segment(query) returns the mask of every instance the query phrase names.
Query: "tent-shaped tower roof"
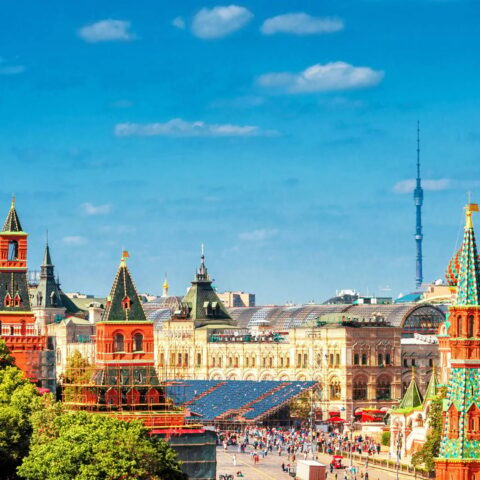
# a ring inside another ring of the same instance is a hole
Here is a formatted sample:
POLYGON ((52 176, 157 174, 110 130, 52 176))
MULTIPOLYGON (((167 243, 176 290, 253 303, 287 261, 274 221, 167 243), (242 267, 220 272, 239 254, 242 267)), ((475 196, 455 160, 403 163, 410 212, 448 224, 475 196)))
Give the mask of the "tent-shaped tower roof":
POLYGON ((423 401, 423 399, 416 382, 414 372, 410 383, 397 409, 412 409, 417 407, 421 405, 423 401))
POLYGON ((120 322, 133 320, 136 321, 146 321, 146 317, 143 309, 142 302, 138 294, 130 273, 126 264, 127 252, 123 252, 121 261, 109 296, 107 299, 107 305, 103 316, 102 321, 109 321, 120 322))

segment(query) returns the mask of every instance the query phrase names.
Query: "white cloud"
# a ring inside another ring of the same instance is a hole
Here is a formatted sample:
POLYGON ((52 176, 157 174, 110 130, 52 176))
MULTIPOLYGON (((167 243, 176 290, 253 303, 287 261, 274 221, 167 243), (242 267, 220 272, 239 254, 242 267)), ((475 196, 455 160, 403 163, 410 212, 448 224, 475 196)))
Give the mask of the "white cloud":
MULTIPOLYGON (((422 188, 427 191, 439 191, 446 190, 453 187, 452 179, 439 179, 435 180, 431 179, 422 180, 422 188)), ((403 194, 410 193, 414 191, 416 184, 416 179, 408 179, 397 182, 393 188, 394 193, 403 194)))
POLYGON ((376 71, 368 67, 356 67, 344 62, 338 61, 325 64, 316 64, 299 73, 283 72, 265 74, 259 77, 258 82, 261 86, 276 89, 277 91, 289 93, 299 93, 329 91, 352 89, 373 86, 379 83, 385 74, 381 71, 376 71))
POLYGON ((126 99, 121 99, 111 103, 111 106, 115 108, 128 108, 133 106, 135 104, 131 101, 126 99))
POLYGON ((161 136, 184 137, 233 137, 256 136, 269 136, 276 135, 278 132, 270 130, 262 130, 256 126, 242 126, 230 124, 209 124, 202 121, 189 122, 180 118, 176 118, 163 123, 152 123, 148 124, 128 123, 116 124, 114 131, 115 135, 119 137, 134 136, 161 136))
POLYGON ((85 237, 81 236, 67 236, 62 238, 62 242, 67 245, 72 246, 80 246, 85 245, 88 241, 85 237))
POLYGON ((15 75, 23 73, 26 69, 25 66, 21 65, 8 65, 4 66, 0 66, 0 75, 15 75))
POLYGON ((279 33, 287 33, 299 35, 303 35, 327 33, 331 33, 339 31, 344 28, 344 23, 342 19, 331 17, 315 17, 302 12, 290 13, 273 17, 265 20, 261 28, 261 33, 268 35, 279 33))
POLYGON ((247 232, 243 232, 239 234, 239 239, 244 241, 255 242, 262 242, 277 235, 279 230, 273 229, 259 229, 247 232))
POLYGON ((253 18, 253 14, 246 8, 234 5, 227 6, 217 6, 211 9, 204 8, 195 15, 192 25, 192 33, 198 37, 206 39, 219 38, 230 34, 242 28, 253 18))
POLYGON ((23 73, 26 69, 26 67, 22 65, 16 64, 13 65, 8 63, 5 58, 0 57, 0 75, 15 75, 23 73))
POLYGON ((98 205, 94 205, 90 202, 86 202, 81 205, 81 207, 83 214, 90 216, 101 215, 109 214, 112 208, 111 204, 98 205))
POLYGON ((172 22, 172 26, 182 30, 185 29, 186 25, 186 23, 183 17, 179 16, 175 18, 174 18, 172 22))
POLYGON ((107 19, 82 27, 79 31, 79 36, 88 42, 93 43, 105 41, 130 41, 135 38, 134 34, 130 32, 131 25, 129 21, 107 19))

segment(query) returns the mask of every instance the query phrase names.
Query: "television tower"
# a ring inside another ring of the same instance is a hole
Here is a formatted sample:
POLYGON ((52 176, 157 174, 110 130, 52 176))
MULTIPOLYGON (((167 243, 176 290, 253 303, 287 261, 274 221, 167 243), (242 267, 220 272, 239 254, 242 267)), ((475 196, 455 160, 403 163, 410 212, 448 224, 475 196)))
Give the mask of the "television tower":
POLYGON ((420 287, 423 281, 423 268, 422 245, 423 240, 422 227, 422 221, 421 214, 423 202, 423 190, 421 186, 420 169, 420 132, 419 123, 417 120, 417 171, 416 186, 414 192, 414 200, 416 208, 416 231, 415 235, 416 249, 416 288, 420 287))

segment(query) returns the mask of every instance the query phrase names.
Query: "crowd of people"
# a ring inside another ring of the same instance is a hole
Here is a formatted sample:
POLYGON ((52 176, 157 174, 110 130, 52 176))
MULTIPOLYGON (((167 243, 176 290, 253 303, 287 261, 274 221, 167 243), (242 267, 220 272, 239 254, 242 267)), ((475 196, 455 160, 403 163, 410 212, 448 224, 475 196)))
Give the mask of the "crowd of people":
MULTIPOLYGON (((250 456, 251 462, 255 465, 269 455, 276 455, 282 458, 281 470, 288 473, 298 459, 307 460, 318 460, 320 454, 347 456, 351 453, 365 454, 367 458, 365 467, 368 468, 368 456, 380 454, 381 448, 380 444, 370 437, 359 435, 350 435, 337 430, 327 431, 313 431, 309 429, 279 428, 261 428, 254 426, 248 426, 240 430, 224 431, 217 431, 218 444, 223 446, 224 451, 233 452, 233 465, 237 466, 237 454, 246 454, 250 456)), ((351 467, 341 473, 347 478, 357 479, 357 473, 363 480, 368 480, 368 471, 362 473, 351 467)), ((328 472, 337 480, 341 479, 332 459, 328 472)))

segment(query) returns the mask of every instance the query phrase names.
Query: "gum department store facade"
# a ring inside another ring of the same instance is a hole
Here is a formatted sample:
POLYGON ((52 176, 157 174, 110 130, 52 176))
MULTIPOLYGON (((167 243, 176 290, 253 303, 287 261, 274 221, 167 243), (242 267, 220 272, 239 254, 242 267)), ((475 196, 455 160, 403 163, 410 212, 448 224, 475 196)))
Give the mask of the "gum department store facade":
MULTIPOLYGON (((410 381, 412 366, 416 367, 419 386, 424 392, 438 357, 438 346, 434 340, 439 326, 446 320, 443 311, 436 306, 426 303, 413 304, 315 305, 288 307, 247 307, 226 309, 214 290, 202 255, 200 266, 185 297, 163 297, 161 301, 144 305, 149 318, 154 321, 155 361, 160 379, 310 380, 318 381, 319 387, 315 402, 317 411, 321 411, 325 419, 328 411, 340 411, 343 418, 350 420, 354 411, 360 408, 388 408, 398 403, 410 381)), ((92 299, 80 306, 64 295, 55 276, 50 250, 47 244, 38 283, 29 289, 30 309, 36 317, 35 334, 43 338, 48 352, 43 357, 38 380, 43 386, 54 388, 55 380, 61 377, 68 360, 77 350, 91 361, 95 356, 95 323, 101 320, 103 303, 92 299)), ((4 329, 1 335, 11 344, 16 332, 4 329)), ((13 203, 8 218, 18 217, 13 203)), ((131 348, 131 342, 126 338, 122 348, 131 348)), ((11 316, 2 306, 0 317, 11 316)))

